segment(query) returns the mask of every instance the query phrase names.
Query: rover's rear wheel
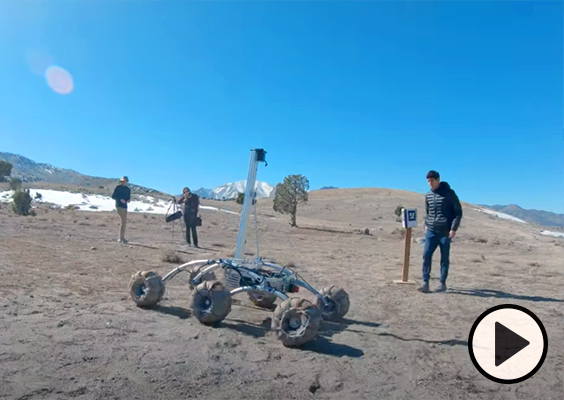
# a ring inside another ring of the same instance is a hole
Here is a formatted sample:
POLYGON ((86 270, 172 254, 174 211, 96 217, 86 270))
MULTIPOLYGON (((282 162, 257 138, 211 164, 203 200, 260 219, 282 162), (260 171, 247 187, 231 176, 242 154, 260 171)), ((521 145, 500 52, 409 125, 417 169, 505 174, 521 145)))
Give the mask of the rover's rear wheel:
POLYGON ((277 338, 287 347, 299 347, 316 338, 322 318, 320 310, 312 303, 306 299, 294 298, 288 298, 278 305, 273 313, 272 324, 272 328, 276 333, 277 338))
POLYGON ((329 307, 325 307, 323 303, 320 299, 317 299, 317 306, 321 311, 323 319, 330 321, 336 321, 343 318, 348 312, 350 305, 349 295, 344 289, 334 285, 330 285, 322 288, 319 292, 329 303, 329 307))
POLYGON ((165 290, 165 286, 160 276, 153 271, 139 271, 133 275, 130 281, 129 286, 130 295, 138 307, 147 308, 154 307, 163 297, 165 290))

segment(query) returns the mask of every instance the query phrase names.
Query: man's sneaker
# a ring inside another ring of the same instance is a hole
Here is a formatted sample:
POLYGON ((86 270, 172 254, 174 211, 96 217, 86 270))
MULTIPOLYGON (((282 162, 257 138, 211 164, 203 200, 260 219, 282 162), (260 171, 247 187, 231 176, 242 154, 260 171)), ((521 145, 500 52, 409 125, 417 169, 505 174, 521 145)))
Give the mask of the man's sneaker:
POLYGON ((417 290, 424 293, 428 293, 429 291, 429 283, 427 282, 423 282, 423 283, 417 290))
POLYGON ((445 284, 443 283, 439 283, 439 284, 436 289, 436 292, 443 292, 447 290, 447 288, 445 284))
POLYGON ((125 244, 129 242, 125 239, 118 239, 118 242, 121 243, 125 243, 125 244))

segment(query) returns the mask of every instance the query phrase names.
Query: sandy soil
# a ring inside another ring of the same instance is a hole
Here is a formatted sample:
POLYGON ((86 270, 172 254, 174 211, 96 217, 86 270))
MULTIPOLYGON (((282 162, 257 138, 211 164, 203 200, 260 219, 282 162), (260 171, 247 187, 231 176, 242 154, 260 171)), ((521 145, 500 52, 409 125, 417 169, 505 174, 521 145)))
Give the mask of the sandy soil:
MULTIPOLYGON (((282 264, 293 262, 306 280, 317 288, 334 283, 348 290, 352 308, 341 323, 324 322, 317 340, 300 349, 284 348, 269 330, 272 312, 254 307, 245 294, 238 295, 230 316, 216 327, 204 327, 191 314, 187 274, 177 276, 167 286, 163 302, 154 310, 137 309, 126 288, 133 272, 151 269, 163 275, 178 265, 163 261, 165 253, 173 250, 184 260, 232 256, 239 222, 237 215, 202 209, 203 225, 199 230, 201 250, 185 247, 177 223, 174 235, 162 216, 129 213, 128 246, 117 243, 118 219, 115 213, 49 209, 46 205, 39 206, 35 217, 17 217, 4 205, 0 205, 0 398, 9 399, 284 399, 562 399, 564 355, 563 270, 564 240, 540 235, 538 227, 497 219, 464 205, 465 218, 452 247, 449 292, 420 294, 413 285, 396 285, 392 281, 401 277, 404 241, 393 211, 398 205, 418 207, 422 212, 423 196, 394 190, 359 189, 313 191, 309 202, 298 210, 298 228, 289 227, 289 217, 274 213, 270 200, 259 200, 260 254, 282 264), (540 371, 528 381, 513 385, 500 385, 486 379, 474 367, 469 359, 467 339, 474 320, 487 309, 503 302, 521 305, 536 313, 546 327, 549 340, 548 355, 540 371), (370 236, 355 232, 369 228, 370 236)), ((420 280, 421 245, 412 243, 410 279, 420 280)), ((238 204, 202 201, 206 204, 240 210, 238 204)), ((432 275, 437 278, 439 254, 435 253, 432 275)), ((414 241, 423 235, 420 227, 414 229, 414 241)))

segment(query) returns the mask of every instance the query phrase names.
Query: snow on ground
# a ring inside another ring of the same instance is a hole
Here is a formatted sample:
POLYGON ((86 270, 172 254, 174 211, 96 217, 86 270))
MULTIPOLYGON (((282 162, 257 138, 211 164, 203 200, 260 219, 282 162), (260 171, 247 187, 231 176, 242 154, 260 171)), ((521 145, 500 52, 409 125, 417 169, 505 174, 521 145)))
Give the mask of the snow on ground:
MULTIPOLYGON (((79 193, 75 193, 64 191, 30 189, 30 194, 36 203, 51 203, 62 207, 66 207, 70 205, 76 205, 80 210, 89 211, 113 211, 115 208, 115 200, 108 196, 98 195, 90 195, 79 193), (37 191, 42 195, 41 199, 35 199, 37 191)), ((138 196, 143 200, 132 200, 128 205, 128 211, 133 212, 140 212, 167 215, 165 214, 174 212, 170 201, 158 200, 149 196, 138 196)), ((11 191, 0 192, 0 202, 11 202, 11 191)), ((200 205, 201 209, 220 211, 227 213, 239 215, 239 213, 214 207, 200 205)))
POLYGON ((487 209, 483 208, 477 208, 476 210, 487 214, 495 216, 499 218, 510 220, 526 224, 527 222, 516 217, 512 216, 508 214, 502 213, 487 209))
POLYGON ((559 237, 564 238, 564 233, 562 232, 557 232, 545 230, 544 230, 539 233, 546 236, 559 237))

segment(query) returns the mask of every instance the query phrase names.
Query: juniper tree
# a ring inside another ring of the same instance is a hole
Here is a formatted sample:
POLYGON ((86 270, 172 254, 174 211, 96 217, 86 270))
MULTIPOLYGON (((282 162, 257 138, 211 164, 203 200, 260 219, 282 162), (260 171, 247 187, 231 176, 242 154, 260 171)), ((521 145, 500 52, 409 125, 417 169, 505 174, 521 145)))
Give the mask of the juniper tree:
POLYGON ((303 203, 308 201, 309 182, 307 178, 301 175, 287 175, 282 183, 277 184, 273 206, 274 211, 284 214, 290 214, 291 218, 291 222, 290 223, 292 227, 297 227, 296 220, 297 208, 298 204, 303 203))

